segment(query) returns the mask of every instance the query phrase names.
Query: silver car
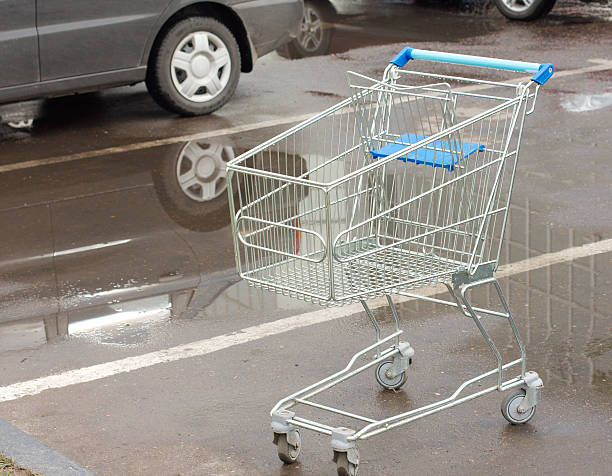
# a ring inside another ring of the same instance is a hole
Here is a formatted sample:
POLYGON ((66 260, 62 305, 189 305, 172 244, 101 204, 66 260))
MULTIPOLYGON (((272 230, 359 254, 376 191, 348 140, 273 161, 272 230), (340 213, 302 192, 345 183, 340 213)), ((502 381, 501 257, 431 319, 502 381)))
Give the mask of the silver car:
POLYGON ((208 114, 223 106, 234 93, 241 72, 250 72, 257 58, 281 46, 295 36, 302 16, 303 0, 221 0, 202 2, 191 0, 100 0, 92 1, 70 0, 2 0, 0 6, 0 104, 88 91, 145 81, 150 94, 162 107, 182 115, 208 114))

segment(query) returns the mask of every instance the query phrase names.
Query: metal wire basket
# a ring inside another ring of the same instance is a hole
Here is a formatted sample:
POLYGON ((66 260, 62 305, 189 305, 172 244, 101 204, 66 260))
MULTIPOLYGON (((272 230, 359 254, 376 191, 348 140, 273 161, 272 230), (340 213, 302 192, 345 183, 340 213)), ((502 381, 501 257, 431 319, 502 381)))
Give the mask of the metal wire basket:
POLYGON ((395 70, 380 81, 352 73, 352 97, 231 161, 228 168, 233 189, 233 222, 240 275, 251 283, 273 291, 325 305, 335 305, 443 281, 462 267, 471 270, 483 264, 497 265, 518 150, 519 138, 529 92, 528 87, 447 77, 444 82, 431 82, 431 74, 395 70))

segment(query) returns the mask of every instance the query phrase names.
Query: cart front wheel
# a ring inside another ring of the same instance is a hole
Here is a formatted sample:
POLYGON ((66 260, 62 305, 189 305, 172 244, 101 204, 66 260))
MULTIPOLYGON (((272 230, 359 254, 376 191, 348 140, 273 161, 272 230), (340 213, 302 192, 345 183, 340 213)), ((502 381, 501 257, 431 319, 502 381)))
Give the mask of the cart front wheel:
POLYGON ((358 469, 358 464, 351 463, 348 459, 348 456, 346 452, 340 452, 334 451, 334 460, 337 466, 337 476, 356 476, 358 469))
POLYGON ((520 390, 511 394, 502 402, 501 411, 505 419, 511 424, 516 425, 527 423, 535 414, 536 407, 534 406, 522 413, 518 411, 518 408, 526 396, 525 390, 520 390))
POLYGON ((292 430, 292 434, 289 438, 287 433, 282 434, 278 433, 275 433, 274 438, 278 453, 279 459, 286 464, 291 464, 295 462, 300 454, 302 445, 301 436, 298 430, 292 430))
POLYGON ((377 382, 384 388, 388 390, 397 390, 402 387, 405 383, 407 379, 407 375, 405 371, 398 375, 394 377, 390 377, 389 374, 392 368, 393 364, 393 360, 387 360, 382 362, 377 366, 375 374, 377 382))

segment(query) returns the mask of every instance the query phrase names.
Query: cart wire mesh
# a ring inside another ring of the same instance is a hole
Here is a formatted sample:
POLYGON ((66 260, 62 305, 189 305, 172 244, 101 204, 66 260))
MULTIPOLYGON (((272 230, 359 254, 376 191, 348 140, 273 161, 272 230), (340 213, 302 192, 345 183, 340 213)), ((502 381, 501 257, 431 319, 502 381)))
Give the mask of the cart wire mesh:
POLYGON ((481 263, 497 267, 518 154, 520 136, 530 94, 527 85, 489 82, 449 76, 395 70, 383 82, 350 72, 351 97, 229 162, 228 179, 238 273, 251 284, 286 295, 324 305, 338 305, 446 281, 458 270, 474 271, 481 263))

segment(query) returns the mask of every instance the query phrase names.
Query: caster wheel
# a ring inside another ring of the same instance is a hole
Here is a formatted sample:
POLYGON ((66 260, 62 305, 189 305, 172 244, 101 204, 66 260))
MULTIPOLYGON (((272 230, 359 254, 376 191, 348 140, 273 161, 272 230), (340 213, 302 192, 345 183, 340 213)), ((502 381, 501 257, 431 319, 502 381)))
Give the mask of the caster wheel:
POLYGON ((275 433, 274 442, 277 446, 278 455, 280 460, 287 464, 291 464, 296 461, 301 451, 302 442, 300 434, 298 430, 292 430, 291 435, 287 433, 283 434, 275 433))
POLYGON ((520 390, 511 394, 502 402, 501 409, 502 414, 507 421, 513 425, 517 425, 526 423, 534 416, 536 408, 535 406, 522 413, 518 412, 518 407, 524 399, 526 394, 525 390, 520 390))
POLYGON ((392 378, 388 377, 387 372, 392 368, 393 362, 392 360, 388 360, 382 362, 377 366, 375 374, 377 382, 384 388, 388 390, 397 390, 403 386, 407 379, 407 375, 405 371, 400 374, 392 378))
POLYGON ((348 459, 347 452, 340 452, 334 451, 334 460, 337 466, 337 476, 356 476, 358 469, 358 464, 351 463, 348 459))

